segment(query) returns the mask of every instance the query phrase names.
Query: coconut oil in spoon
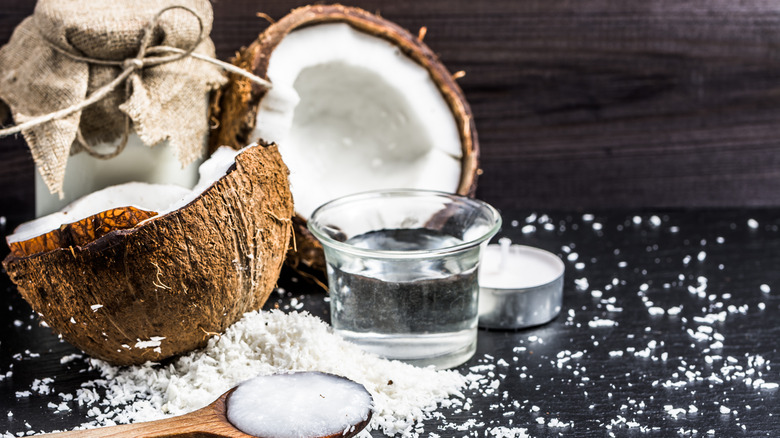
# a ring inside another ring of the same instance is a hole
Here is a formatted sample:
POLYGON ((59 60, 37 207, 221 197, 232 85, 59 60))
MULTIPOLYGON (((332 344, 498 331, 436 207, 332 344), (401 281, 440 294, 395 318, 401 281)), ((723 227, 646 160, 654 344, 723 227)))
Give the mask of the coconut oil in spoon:
POLYGON ((55 438, 149 438, 205 436, 224 438, 249 438, 253 437, 272 438, 350 438, 367 426, 371 419, 373 403, 370 393, 361 385, 343 377, 317 372, 300 372, 256 377, 246 381, 222 395, 210 405, 185 415, 155 421, 93 429, 50 434, 45 436, 55 438))

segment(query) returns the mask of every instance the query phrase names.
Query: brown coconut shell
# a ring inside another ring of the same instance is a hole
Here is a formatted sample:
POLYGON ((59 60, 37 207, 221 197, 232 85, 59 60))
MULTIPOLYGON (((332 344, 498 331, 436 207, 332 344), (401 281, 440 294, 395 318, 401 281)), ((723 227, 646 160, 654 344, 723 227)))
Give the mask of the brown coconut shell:
POLYGON ((84 245, 110 232, 115 230, 132 228, 144 220, 156 216, 157 212, 141 210, 131 206, 116 208, 104 211, 73 223, 65 224, 56 229, 31 239, 8 243, 12 254, 18 257, 30 256, 59 248, 67 248, 71 246, 84 245))
POLYGON ((211 336, 221 332, 245 313, 260 308, 273 290, 283 263, 290 237, 293 208, 287 171, 275 146, 254 146, 241 153, 227 173, 185 207, 144 221, 131 228, 110 231, 83 245, 75 245, 20 257, 11 253, 2 264, 22 295, 50 326, 69 342, 92 356, 120 365, 157 361, 203 346, 211 336), (142 342, 162 338, 158 347, 142 342))
MULTIPOLYGON (((460 87, 432 50, 418 38, 394 23, 361 9, 337 5, 314 5, 298 8, 267 28, 251 45, 241 50, 233 60, 234 64, 266 79, 269 60, 274 50, 289 33, 301 28, 327 23, 343 22, 362 32, 384 39, 397 46, 400 50, 427 70, 450 108, 458 126, 463 153, 460 181, 456 193, 462 195, 473 196, 476 189, 477 178, 480 172, 478 166, 479 148, 473 115, 460 87)), ((258 105, 267 92, 264 88, 242 77, 232 74, 229 83, 213 101, 211 112, 216 127, 209 138, 212 149, 224 144, 239 148, 257 139, 248 138, 255 126, 258 105)), ((291 250, 287 261, 294 269, 303 266, 323 271, 325 267, 324 256, 321 245, 306 229, 306 219, 296 215, 294 227, 295 250, 291 250)))

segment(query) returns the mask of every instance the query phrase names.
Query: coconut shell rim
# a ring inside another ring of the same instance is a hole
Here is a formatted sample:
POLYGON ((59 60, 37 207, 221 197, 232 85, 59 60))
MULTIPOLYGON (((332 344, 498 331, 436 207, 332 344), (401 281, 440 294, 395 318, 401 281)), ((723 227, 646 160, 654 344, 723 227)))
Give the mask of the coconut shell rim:
MULTIPOLYGON (((18 260, 25 260, 60 251, 70 252, 76 250, 83 252, 99 251, 104 247, 107 242, 122 238, 127 234, 132 234, 141 228, 147 226, 156 221, 167 217, 176 213, 181 210, 189 207, 207 193, 214 189, 217 183, 237 169, 237 161, 239 156, 247 151, 243 151, 236 155, 233 163, 228 168, 225 173, 211 183, 194 198, 189 202, 174 210, 148 218, 129 228, 113 230, 83 245, 75 245, 67 247, 63 247, 24 256, 20 256, 10 253, 5 257, 2 263, 3 265, 18 260)), ((24 241, 31 240, 41 236, 46 233, 42 233, 24 241)), ((107 209, 94 214, 99 214, 111 209, 107 209)), ((258 145, 249 147, 266 147, 258 144, 258 145)))

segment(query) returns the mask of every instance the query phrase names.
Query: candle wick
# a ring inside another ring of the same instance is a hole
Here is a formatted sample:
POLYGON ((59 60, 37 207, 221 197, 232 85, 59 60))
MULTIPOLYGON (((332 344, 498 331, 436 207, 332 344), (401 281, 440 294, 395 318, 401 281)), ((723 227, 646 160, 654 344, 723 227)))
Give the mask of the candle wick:
POLYGON ((511 244, 511 239, 504 237, 498 240, 500 247, 500 252, 499 271, 502 272, 506 269, 508 263, 511 244))

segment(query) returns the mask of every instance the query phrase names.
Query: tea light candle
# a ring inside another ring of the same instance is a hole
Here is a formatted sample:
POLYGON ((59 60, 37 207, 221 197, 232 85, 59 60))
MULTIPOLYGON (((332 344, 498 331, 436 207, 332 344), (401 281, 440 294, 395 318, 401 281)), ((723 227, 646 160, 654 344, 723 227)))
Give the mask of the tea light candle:
POLYGON ((549 252, 533 247, 512 244, 509 238, 501 238, 498 245, 488 245, 484 251, 480 265, 479 278, 480 291, 479 314, 479 326, 491 328, 520 328, 543 324, 555 318, 561 309, 564 265, 560 258, 549 252))

